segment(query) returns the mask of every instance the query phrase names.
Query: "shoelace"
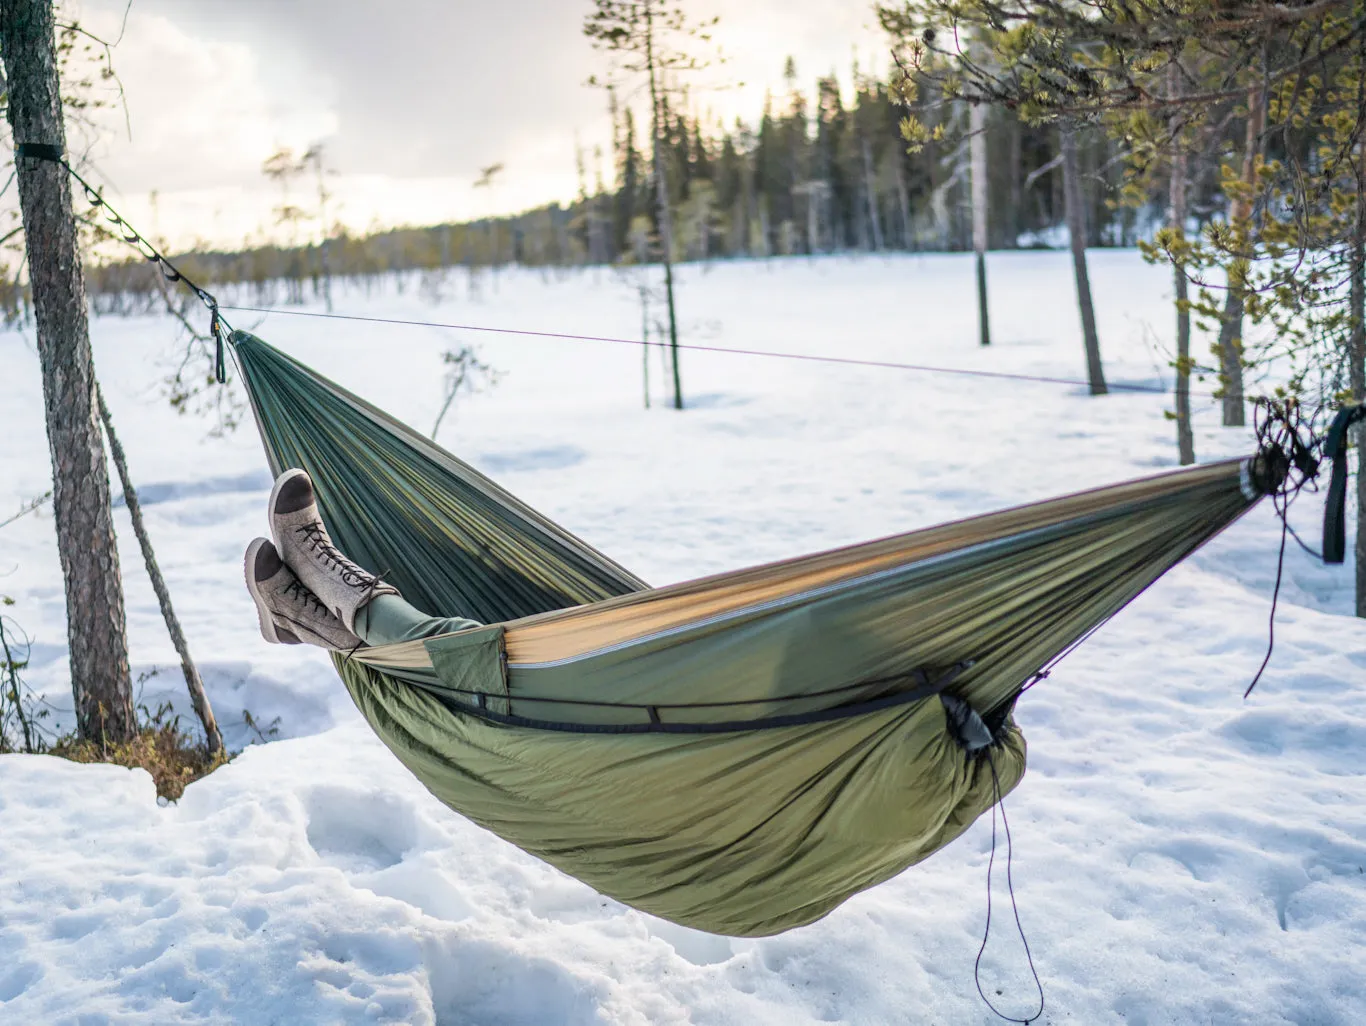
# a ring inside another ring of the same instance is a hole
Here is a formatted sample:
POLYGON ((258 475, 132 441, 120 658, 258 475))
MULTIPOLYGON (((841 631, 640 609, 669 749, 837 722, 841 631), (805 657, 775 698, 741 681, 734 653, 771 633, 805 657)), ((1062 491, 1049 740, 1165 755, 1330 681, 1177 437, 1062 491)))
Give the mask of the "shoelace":
POLYGON ((328 565, 327 569, 336 571, 342 582, 349 587, 373 589, 379 581, 376 577, 361 568, 342 554, 333 544, 321 520, 299 526, 295 531, 302 535, 312 551, 322 557, 328 565))
POLYGON ((301 581, 295 576, 291 575, 291 580, 282 590, 283 595, 292 599, 296 602, 311 603, 314 608, 312 612, 333 615, 316 595, 305 587, 301 581))

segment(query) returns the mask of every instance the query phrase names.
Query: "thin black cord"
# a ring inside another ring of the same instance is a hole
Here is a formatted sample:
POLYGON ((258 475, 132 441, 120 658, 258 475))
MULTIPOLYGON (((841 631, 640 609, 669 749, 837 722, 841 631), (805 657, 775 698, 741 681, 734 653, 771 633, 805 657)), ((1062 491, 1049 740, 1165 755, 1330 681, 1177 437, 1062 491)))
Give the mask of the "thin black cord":
POLYGON ((1289 527, 1287 520, 1282 516, 1283 527, 1277 565, 1277 570, 1268 623, 1268 644, 1265 656, 1257 672, 1245 691, 1244 698, 1248 698, 1260 680, 1272 657, 1275 641, 1275 619, 1282 580, 1287 539, 1289 527))
POLYGON ((1053 657, 1020 688, 1019 695, 1023 693, 1050 676, 1053 669, 1074 652, 1106 625, 1112 617, 1107 617, 1091 627, 1062 651, 1053 657))
MULTIPOLYGON (((680 343, 677 348, 682 350, 787 359, 803 361, 967 376, 1088 387, 1088 383, 1080 380, 1049 376, 978 370, 865 359, 764 350, 745 349, 680 343)), ((247 306, 224 305, 221 309, 245 312, 434 328, 638 346, 662 346, 667 344, 625 338, 414 320, 247 306)), ((1166 389, 1140 385, 1110 384, 1112 390, 1152 394, 1166 394, 1166 389)), ((1213 393, 1191 392, 1199 397, 1216 398, 1213 393)))
POLYGON ((1322 552, 1313 548, 1304 541, 1286 519, 1284 522, 1286 528, 1289 532, 1291 538, 1310 556, 1321 561, 1323 560, 1322 552))
POLYGON ((992 778, 993 788, 992 823, 992 845, 987 872, 987 914, 983 938, 974 965, 974 979, 981 999, 993 1013, 1003 1020, 1028 1026, 1042 1016, 1045 1005, 1044 993, 1019 915, 1018 905, 1013 886, 1012 864, 1013 860, 1013 845, 992 751, 988 747, 986 755, 992 778), (1007 881, 1014 918, 1039 997, 1039 1005, 1037 1011, 1024 1018, 1012 1017, 1000 1011, 987 996, 981 982, 981 963, 990 935, 992 908, 991 882, 997 845, 996 812, 998 805, 1006 837, 1007 881))
POLYGON ((1322 409, 1316 410, 1312 416, 1305 417, 1301 406, 1293 400, 1278 402, 1259 400, 1254 411, 1254 426, 1264 471, 1279 475, 1270 496, 1275 514, 1282 524, 1275 579, 1268 621, 1268 645, 1263 661, 1244 693, 1247 699, 1263 677, 1274 652, 1275 638, 1275 620, 1283 578, 1288 539, 1292 537, 1310 556, 1323 557, 1302 541, 1289 522, 1289 509, 1303 490, 1317 491, 1316 477, 1322 459, 1323 439, 1315 432, 1322 409))

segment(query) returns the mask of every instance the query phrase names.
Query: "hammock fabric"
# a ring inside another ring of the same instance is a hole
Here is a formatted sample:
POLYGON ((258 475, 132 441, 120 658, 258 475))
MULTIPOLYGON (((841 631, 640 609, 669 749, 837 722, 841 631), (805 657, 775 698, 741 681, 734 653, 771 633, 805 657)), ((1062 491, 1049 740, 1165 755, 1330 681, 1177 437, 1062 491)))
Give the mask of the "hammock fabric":
POLYGON ((1010 716, 1016 696, 1043 668, 1257 501, 1251 462, 1226 460, 815 555, 655 590, 416 432, 246 332, 232 339, 273 472, 300 466, 313 476, 325 522, 343 551, 396 584, 410 603, 437 614, 470 616, 490 625, 420 642, 364 649, 335 663, 355 702, 384 743, 443 803, 518 846, 628 905, 687 926, 730 935, 762 936, 813 922, 852 895, 899 873, 953 840, 999 797, 1025 772, 1025 741, 1010 716))

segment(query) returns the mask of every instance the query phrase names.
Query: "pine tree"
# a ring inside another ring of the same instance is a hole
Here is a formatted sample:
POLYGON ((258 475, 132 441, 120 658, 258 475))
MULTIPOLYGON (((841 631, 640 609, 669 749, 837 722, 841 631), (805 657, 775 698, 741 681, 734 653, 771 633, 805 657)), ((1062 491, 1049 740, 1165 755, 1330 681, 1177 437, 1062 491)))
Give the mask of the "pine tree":
POLYGON ((672 211, 667 150, 669 127, 665 75, 702 68, 704 61, 684 48, 692 41, 710 42, 709 29, 719 21, 716 17, 696 25, 690 23, 680 5, 669 6, 664 0, 593 0, 594 9, 583 21, 582 31, 596 47, 612 56, 615 74, 642 76, 647 84, 651 118, 652 165, 657 223, 667 298, 675 409, 684 408, 679 361, 677 317, 674 291, 672 211))
POLYGON ((622 254, 628 252, 632 227, 641 205, 640 189, 641 177, 641 162, 640 155, 636 148, 634 118, 632 111, 628 107, 624 113, 623 122, 624 126, 617 162, 617 185, 614 232, 616 252, 622 254))
MULTIPOLYGON (((136 734, 126 640, 122 585, 110 505, 110 487, 96 399, 83 277, 67 170, 55 162, 20 155, 16 164, 43 381, 47 433, 54 474, 54 517, 65 586, 72 683, 78 729, 83 739, 126 742, 136 734)), ((15 142, 48 145, 63 153, 66 141, 50 0, 3 0, 0 4, 0 51, 7 78, 7 114, 15 142)))
MULTIPOLYGON (((1132 190, 1145 186, 1194 128, 1216 124, 1215 143, 1232 142, 1220 175, 1224 217, 1198 238, 1188 238, 1179 224, 1162 230, 1150 252, 1165 255, 1199 288, 1190 305, 1204 324, 1219 325, 1218 359, 1227 423, 1241 420, 1243 367, 1278 356, 1295 368, 1285 391, 1321 402, 1366 401, 1366 197, 1362 179, 1366 133, 1366 0, 1289 0, 1285 3, 1233 5, 1207 0, 1187 4, 1134 6, 1121 0, 1101 0, 1076 6, 1038 0, 926 0, 921 6, 881 7, 880 21, 897 39, 907 81, 936 76, 950 93, 1006 105, 1030 123, 1100 124, 1125 145, 1132 190), (995 69, 964 63, 936 34, 949 25, 956 32, 979 32, 993 40, 995 69), (1268 341, 1249 346, 1245 327, 1271 327, 1268 341), (1227 285, 1219 298, 1208 284, 1210 271, 1221 272, 1227 285), (1241 127, 1241 135, 1230 139, 1223 126, 1241 127)), ((1366 534, 1360 531, 1357 552, 1357 612, 1366 617, 1366 534)), ((924 142, 929 128, 911 116, 904 125, 909 142, 924 142)), ((1366 524, 1366 474, 1358 474, 1358 520, 1366 524)), ((1357 434, 1357 445, 1366 445, 1366 427, 1357 434)))

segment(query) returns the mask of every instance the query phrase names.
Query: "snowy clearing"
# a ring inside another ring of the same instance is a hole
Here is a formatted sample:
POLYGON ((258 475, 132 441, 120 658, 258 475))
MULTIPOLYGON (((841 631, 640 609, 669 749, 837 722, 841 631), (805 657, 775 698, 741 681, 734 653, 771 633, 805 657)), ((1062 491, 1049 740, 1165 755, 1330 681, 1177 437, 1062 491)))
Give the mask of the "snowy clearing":
MULTIPOLYGON (((214 440, 207 421, 178 418, 158 393, 178 340, 169 320, 101 319, 92 326, 99 374, 141 493, 161 565, 230 746, 254 741, 242 711, 279 732, 188 790, 178 805, 160 805, 146 773, 25 756, 0 756, 0 1022, 616 1024, 988 1023, 971 972, 984 923, 989 818, 939 854, 809 927, 757 942, 697 934, 622 907, 473 826, 432 799, 368 731, 321 652, 265 645, 241 581, 241 552, 264 527, 269 480, 253 425, 214 440)), ((1271 669, 1248 702, 1241 694, 1262 658, 1280 527, 1266 503, 1144 595, 1021 701, 1017 717, 1030 743, 1030 772, 1008 801, 1020 913, 1048 995, 1044 1023, 1350 1024, 1366 1010, 1366 710, 1366 623, 1350 617, 1350 568, 1324 568, 1291 544, 1271 669)), ((641 408, 641 351, 627 346, 238 313, 232 319, 425 431, 437 415, 443 348, 469 342, 505 376, 493 390, 458 400, 439 437, 446 446, 656 585, 900 531, 1151 472, 1176 464, 1167 396, 1119 393, 1093 400, 1078 388, 699 353, 684 354, 685 414, 665 409, 662 364, 651 361, 655 408, 641 408)), ((690 342, 1081 378, 1083 361, 1066 253, 992 254, 993 348, 977 348, 970 256, 792 260, 684 267, 680 322, 690 342)), ((604 271, 561 276, 507 270, 472 298, 455 275, 438 303, 415 286, 338 294, 339 313, 637 337, 641 318, 633 286, 604 271)), ((1090 254, 1106 371, 1112 382, 1168 384, 1169 276, 1129 251, 1090 254)), ((34 641, 29 679, 57 708, 70 708, 62 587, 50 514, 44 510, 0 531, 0 588, 34 641)), ((0 334, 0 520, 50 486, 37 364, 30 335, 0 334)), ((192 715, 125 512, 116 512, 127 593, 131 656, 149 706, 168 696, 192 715)), ((983 979, 993 1000, 1015 1015, 1033 1008, 1033 990, 1009 918, 1002 873, 983 979)), ((1249 452, 1252 434, 1220 428, 1212 400, 1197 399, 1196 444, 1201 460, 1249 452)), ((1319 508, 1306 496, 1292 518, 1315 545, 1319 508)))

